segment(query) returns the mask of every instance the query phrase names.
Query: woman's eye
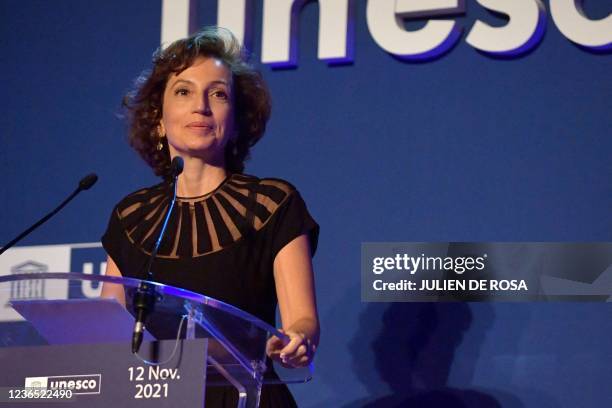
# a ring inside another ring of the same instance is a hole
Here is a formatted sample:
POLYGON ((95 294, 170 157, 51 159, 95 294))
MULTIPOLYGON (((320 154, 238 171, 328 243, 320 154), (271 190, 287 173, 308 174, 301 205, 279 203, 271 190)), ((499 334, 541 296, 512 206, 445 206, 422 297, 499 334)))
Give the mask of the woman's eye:
POLYGON ((176 90, 175 91, 175 95, 185 96, 189 94, 189 90, 184 88, 180 88, 176 90))
POLYGON ((211 93, 212 97, 213 96, 220 99, 228 99, 228 95, 225 91, 221 90, 216 90, 211 93))

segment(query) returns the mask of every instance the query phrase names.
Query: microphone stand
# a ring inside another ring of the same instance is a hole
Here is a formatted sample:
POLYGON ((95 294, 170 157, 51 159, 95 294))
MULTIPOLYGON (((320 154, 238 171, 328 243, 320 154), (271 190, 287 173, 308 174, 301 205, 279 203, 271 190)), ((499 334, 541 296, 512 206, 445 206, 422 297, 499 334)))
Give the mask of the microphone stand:
POLYGON ((157 254, 162 240, 177 197, 177 180, 179 175, 183 169, 183 161, 181 157, 177 156, 172 160, 171 169, 171 173, 173 180, 173 195, 159 235, 149 259, 146 267, 147 275, 147 281, 142 281, 138 287, 134 296, 133 303, 133 307, 136 314, 136 319, 133 331, 132 340, 132 353, 136 354, 141 345, 145 328, 145 321, 148 315, 154 310, 157 299, 154 286, 146 282, 148 281, 153 282, 153 273, 152 268, 154 260, 157 254))
POLYGON ((57 207, 38 221, 2 247, 0 250, 0 255, 13 246, 18 242, 52 217, 62 209, 77 195, 82 191, 87 190, 93 186, 97 182, 98 178, 97 174, 91 173, 80 180, 77 188, 57 207))

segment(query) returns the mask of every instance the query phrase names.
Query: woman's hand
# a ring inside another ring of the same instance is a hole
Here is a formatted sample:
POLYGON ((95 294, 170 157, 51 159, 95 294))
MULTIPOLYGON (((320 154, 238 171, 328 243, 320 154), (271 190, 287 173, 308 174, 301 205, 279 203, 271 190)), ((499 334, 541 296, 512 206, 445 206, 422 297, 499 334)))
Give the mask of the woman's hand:
POLYGON ((312 360, 317 347, 303 333, 291 331, 284 331, 279 328, 279 331, 289 336, 289 341, 284 341, 275 336, 273 336, 268 340, 266 350, 268 356, 279 363, 284 367, 289 368, 294 368, 307 366, 312 360))

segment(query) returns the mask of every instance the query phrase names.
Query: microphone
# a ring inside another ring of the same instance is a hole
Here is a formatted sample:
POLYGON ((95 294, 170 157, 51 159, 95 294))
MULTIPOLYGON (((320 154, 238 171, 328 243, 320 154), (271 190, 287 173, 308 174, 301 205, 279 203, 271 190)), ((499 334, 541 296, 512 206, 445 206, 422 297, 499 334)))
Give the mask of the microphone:
POLYGON ((90 189, 97 181, 98 177, 95 173, 91 173, 80 180, 78 186, 61 204, 30 227, 24 231, 15 238, 3 246, 0 250, 0 255, 10 248, 37 228, 48 220, 63 208, 78 194, 82 191, 90 189))
POLYGON ((170 170, 170 174, 175 183, 176 183, 176 178, 183 172, 184 164, 183 158, 179 156, 175 156, 177 157, 174 157, 171 163, 170 170))
MULTIPOLYGON (((145 321, 147 317, 154 309, 156 301, 156 296, 154 287, 145 282, 141 282, 135 293, 133 301, 133 306, 136 316, 132 338, 132 353, 137 353, 141 345, 145 328, 145 321)), ((172 161, 170 168, 170 176, 172 177, 173 189, 173 196, 164 219, 160 233, 149 258, 146 268, 147 281, 153 281, 153 276, 152 265, 157 254, 175 204, 177 195, 177 178, 183 172, 184 162, 180 156, 175 156, 172 161)))
POLYGON ((95 173, 91 173, 80 180, 78 189, 81 191, 88 190, 97 182, 98 178, 98 177, 95 173))

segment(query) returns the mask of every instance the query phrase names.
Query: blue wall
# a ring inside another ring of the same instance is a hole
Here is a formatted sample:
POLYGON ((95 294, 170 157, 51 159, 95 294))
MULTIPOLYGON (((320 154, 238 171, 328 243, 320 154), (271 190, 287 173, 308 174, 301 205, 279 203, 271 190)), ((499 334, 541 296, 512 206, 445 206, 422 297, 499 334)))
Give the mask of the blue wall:
MULTIPOLYGON (((318 3, 308 2, 300 16, 298 67, 279 71, 260 66, 273 94, 273 115, 266 136, 255 149, 246 171, 255 175, 282 177, 297 185, 322 229, 315 262, 318 300, 323 329, 317 377, 310 385, 294 387, 295 396, 304 407, 359 406, 373 400, 383 406, 410 400, 420 406, 442 401, 447 405, 462 401, 468 406, 541 407, 612 406, 609 384, 612 372, 610 304, 365 304, 360 302, 359 243, 367 241, 612 241, 612 164, 612 116, 610 112, 612 55, 590 53, 569 42, 549 19, 542 43, 528 55, 512 60, 493 59, 480 54, 465 42, 465 35, 477 17, 500 26, 504 21, 468 0, 466 14, 457 18, 466 29, 458 45, 439 59, 425 63, 408 63, 389 56, 370 38, 365 19, 366 0, 355 1, 355 56, 353 64, 331 67, 316 58, 318 3)), ((156 180, 125 141, 125 124, 116 117, 122 97, 160 42, 161 1, 4 1, 0 2, 1 85, 0 158, 2 207, 0 241, 7 241, 70 192, 80 177, 93 170, 101 176, 98 184, 21 245, 98 241, 113 206, 125 194, 156 180)), ((612 12, 609 2, 588 0, 583 4, 590 18, 602 18, 612 12)), ((215 24, 216 1, 199 1, 199 23, 215 24)), ((261 4, 255 3, 254 62, 260 61, 261 4)))

